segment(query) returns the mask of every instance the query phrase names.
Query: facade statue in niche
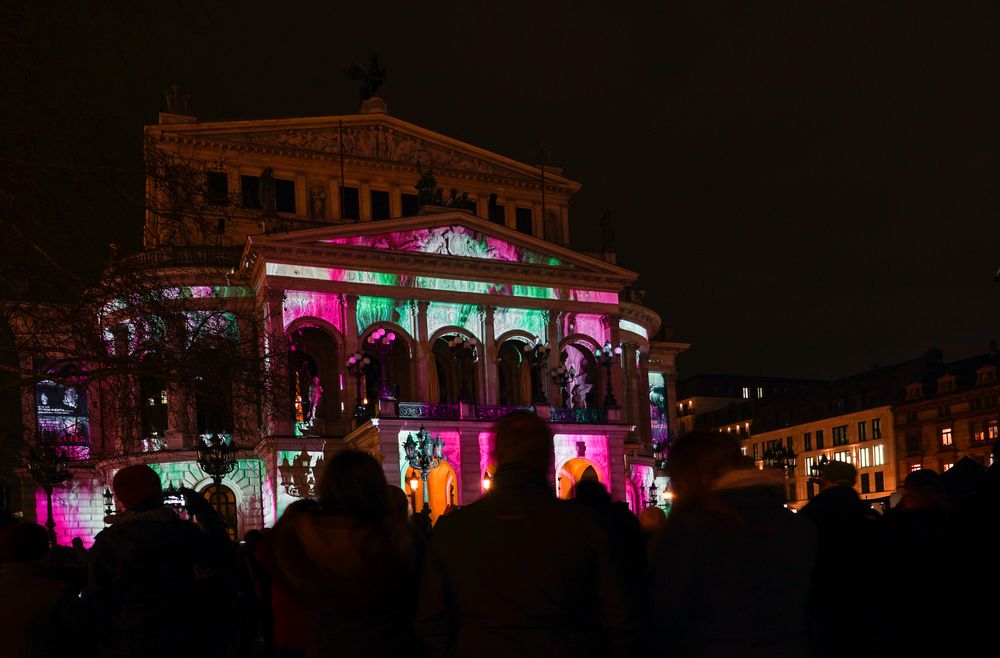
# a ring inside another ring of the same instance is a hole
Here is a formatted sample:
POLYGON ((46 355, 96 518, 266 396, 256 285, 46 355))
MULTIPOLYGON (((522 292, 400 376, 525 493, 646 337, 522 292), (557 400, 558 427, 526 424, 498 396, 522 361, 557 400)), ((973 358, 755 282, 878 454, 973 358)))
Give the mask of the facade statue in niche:
POLYGON ((575 409, 587 409, 587 395, 590 391, 593 385, 584 383, 578 383, 573 387, 572 400, 572 407, 575 409))
POLYGON ((611 211, 606 209, 599 221, 599 225, 601 230, 601 251, 606 253, 614 251, 615 233, 611 217, 611 211))
POLYGON ((558 216, 555 212, 546 211, 543 227, 545 240, 554 243, 558 244, 562 242, 562 236, 561 223, 558 216))
POLYGON ((377 53, 372 53, 368 67, 362 66, 356 63, 352 62, 343 66, 342 69, 348 78, 361 82, 360 90, 360 97, 363 102, 375 96, 379 87, 383 85, 386 79, 386 70, 380 65, 377 53))
POLYGON ((312 219, 325 219, 326 215, 326 203, 327 195, 322 185, 314 185, 309 188, 309 217, 312 219))
POLYGON ((306 419, 308 425, 314 425, 317 412, 323 392, 323 388, 319 377, 313 377, 309 389, 308 399, 310 407, 308 416, 306 419))
POLYGON ((267 166, 261 174, 259 178, 258 191, 258 200, 262 209, 267 213, 274 213, 276 210, 276 185, 273 173, 273 168, 267 166))
POLYGON ((432 168, 428 168, 425 172, 418 162, 418 173, 420 177, 415 186, 418 193, 418 198, 420 206, 429 205, 436 205, 441 203, 441 191, 437 187, 432 168))

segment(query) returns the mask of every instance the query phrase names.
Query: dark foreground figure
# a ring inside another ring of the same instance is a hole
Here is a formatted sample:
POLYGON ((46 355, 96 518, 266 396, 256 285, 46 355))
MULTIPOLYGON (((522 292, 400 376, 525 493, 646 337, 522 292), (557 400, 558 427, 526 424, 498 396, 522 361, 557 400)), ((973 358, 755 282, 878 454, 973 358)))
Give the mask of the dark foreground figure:
POLYGON ((498 464, 492 491, 484 498, 439 520, 427 549, 419 602, 418 630, 434 656, 544 656, 548 658, 628 655, 635 629, 634 603, 627 595, 623 574, 610 556, 608 542, 600 526, 584 506, 555 499, 549 485, 553 446, 548 427, 532 414, 517 413, 505 417, 497 423, 495 458, 498 464))

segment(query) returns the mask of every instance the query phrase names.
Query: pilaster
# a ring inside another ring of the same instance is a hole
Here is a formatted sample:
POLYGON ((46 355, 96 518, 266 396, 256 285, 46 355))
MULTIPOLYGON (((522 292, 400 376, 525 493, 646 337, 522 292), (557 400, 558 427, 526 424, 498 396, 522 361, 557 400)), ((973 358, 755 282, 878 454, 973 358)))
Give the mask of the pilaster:
POLYGON ((270 409, 271 435, 288 436, 292 434, 293 421, 291 413, 291 393, 289 389, 287 356, 289 347, 283 324, 283 305, 284 295, 283 290, 267 289, 265 299, 266 327, 270 348, 269 361, 271 378, 270 395, 270 409))
POLYGON ((461 430, 460 438, 461 483, 459 505, 471 504, 480 498, 482 494, 482 479, 478 431, 461 430))
POLYGON ((482 389, 485 393, 483 397, 485 404, 494 405, 498 403, 499 384, 498 379, 498 365, 494 318, 495 306, 487 305, 480 309, 481 328, 479 333, 483 338, 484 345, 481 372, 482 389))

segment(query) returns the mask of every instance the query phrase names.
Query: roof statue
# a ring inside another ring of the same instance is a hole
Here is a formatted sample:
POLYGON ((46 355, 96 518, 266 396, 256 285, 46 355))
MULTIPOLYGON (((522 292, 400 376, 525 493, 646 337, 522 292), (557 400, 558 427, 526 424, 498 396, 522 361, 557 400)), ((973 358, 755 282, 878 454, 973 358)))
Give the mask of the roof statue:
POLYGON ((361 80, 360 94, 361 100, 365 101, 375 96, 379 87, 383 85, 386 79, 386 70, 380 65, 377 53, 372 53, 369 66, 367 68, 353 62, 345 65, 342 68, 344 72, 351 80, 361 80))
POLYGON ((610 210, 605 210, 599 221, 599 225, 601 229, 601 251, 605 253, 614 251, 615 233, 610 210))
POLYGON ((179 85, 175 83, 163 91, 166 112, 177 114, 187 114, 189 110, 189 102, 190 94, 182 94, 179 85))
POLYGON ((441 192, 437 185, 431 166, 425 171, 418 162, 417 166, 420 177, 415 186, 418 193, 418 197, 420 206, 431 205, 439 205, 442 203, 441 192))

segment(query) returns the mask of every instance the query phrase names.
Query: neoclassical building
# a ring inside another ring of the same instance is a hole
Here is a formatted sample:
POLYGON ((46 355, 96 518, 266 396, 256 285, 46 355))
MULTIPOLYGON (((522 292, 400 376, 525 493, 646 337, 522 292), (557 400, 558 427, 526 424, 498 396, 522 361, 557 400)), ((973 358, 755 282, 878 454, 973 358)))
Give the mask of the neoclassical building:
MULTIPOLYGON (((140 460, 160 471, 165 486, 185 485, 207 493, 237 534, 272 524, 294 498, 310 494, 326 458, 344 446, 368 450, 380 460, 391 483, 398 483, 421 508, 424 487, 405 458, 403 443, 422 428, 443 441, 442 460, 426 479, 431 516, 478 499, 492 470, 493 422, 513 409, 529 410, 550 423, 555 437, 553 485, 560 496, 571 496, 577 481, 595 477, 636 510, 645 503, 653 474, 650 444, 666 439, 675 423, 675 356, 688 345, 658 340, 661 317, 641 304, 635 273, 616 264, 613 253, 583 253, 570 248, 569 199, 581 188, 558 168, 526 165, 395 118, 373 97, 354 115, 292 119, 210 122, 168 112, 145 130, 150 177, 143 252, 123 259, 164 281, 187 308, 179 333, 214 333, 256 350, 267 384, 259 395, 232 395, 231 409, 220 409, 170 384, 136 383, 145 435, 137 445, 117 441, 112 406, 74 413, 87 425, 68 484, 56 490, 53 503, 60 542, 79 535, 87 542, 104 526, 101 495, 118 467, 140 460), (195 447, 211 435, 223 435, 241 449, 236 468, 216 486, 197 463, 195 447), (219 314, 210 322, 191 322, 211 311, 219 314)), ((36 390, 24 394, 25 425, 41 435, 48 421, 36 390)), ((45 500, 28 477, 23 492, 37 501, 35 515, 44 521, 45 500)), ((116 318, 113 322, 136 325, 136 318, 116 318)))

